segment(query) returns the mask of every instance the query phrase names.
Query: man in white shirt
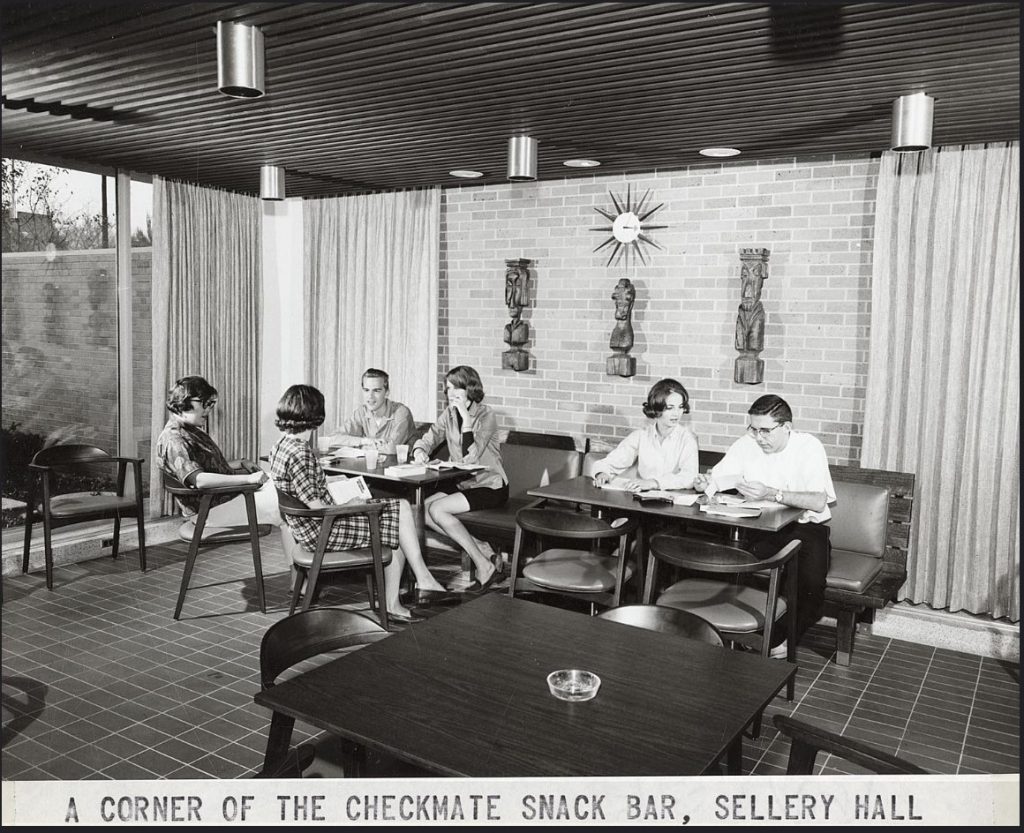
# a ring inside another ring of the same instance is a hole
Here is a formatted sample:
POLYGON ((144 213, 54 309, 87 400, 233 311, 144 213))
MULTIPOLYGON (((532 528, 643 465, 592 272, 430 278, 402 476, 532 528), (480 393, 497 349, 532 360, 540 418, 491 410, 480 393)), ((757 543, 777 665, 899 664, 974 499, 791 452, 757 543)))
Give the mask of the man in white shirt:
POLYGON ((333 438, 334 442, 342 445, 366 448, 375 447, 383 453, 394 453, 395 445, 407 443, 415 427, 410 409, 403 404, 389 399, 389 375, 381 369, 369 368, 362 375, 362 387, 364 402, 337 431, 333 438))
MULTIPOLYGON (((711 480, 737 475, 742 478, 736 488, 745 497, 752 500, 768 500, 805 510, 799 519, 777 532, 758 537, 752 549, 756 556, 769 557, 795 538, 803 541, 798 557, 797 635, 801 635, 820 618, 831 550, 827 521, 831 518, 829 506, 836 498, 824 448, 815 436, 792 429, 792 410, 783 399, 772 394, 757 398, 748 411, 749 419, 746 435, 735 441, 723 458, 711 471, 711 480)), ((708 477, 701 475, 695 479, 694 488, 702 490, 708 485, 708 477)))

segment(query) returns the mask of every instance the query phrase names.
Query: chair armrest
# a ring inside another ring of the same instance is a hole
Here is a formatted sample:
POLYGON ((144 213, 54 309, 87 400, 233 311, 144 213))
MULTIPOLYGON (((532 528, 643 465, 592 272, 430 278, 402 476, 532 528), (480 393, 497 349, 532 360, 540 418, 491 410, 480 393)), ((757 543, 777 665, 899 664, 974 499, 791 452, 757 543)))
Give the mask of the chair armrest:
POLYGON ((365 514, 370 516, 379 515, 383 512, 384 503, 360 503, 336 505, 313 509, 302 509, 292 508, 280 505, 281 513, 294 517, 323 518, 333 518, 351 515, 365 514))

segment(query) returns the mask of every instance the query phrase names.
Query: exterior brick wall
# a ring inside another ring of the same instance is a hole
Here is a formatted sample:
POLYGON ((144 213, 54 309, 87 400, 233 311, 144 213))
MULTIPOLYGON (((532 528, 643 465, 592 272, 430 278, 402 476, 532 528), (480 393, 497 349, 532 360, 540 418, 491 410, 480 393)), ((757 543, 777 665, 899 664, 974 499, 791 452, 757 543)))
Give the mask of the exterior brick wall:
POLYGON ((665 376, 678 378, 691 394, 691 423, 703 448, 723 450, 743 431, 748 404, 764 393, 777 393, 793 405, 796 427, 819 436, 834 464, 859 462, 869 343, 872 237, 878 161, 867 156, 826 155, 750 163, 707 164, 674 171, 446 189, 442 225, 442 307, 441 372, 454 364, 469 364, 481 371, 488 402, 499 411, 501 427, 574 435, 580 445, 585 435, 614 443, 643 421, 640 406, 651 383, 665 376), (744 385, 733 382, 735 324, 740 298, 740 248, 769 248, 770 258, 762 295, 766 316, 763 384, 744 385), (606 267, 607 250, 592 252, 608 235, 590 228, 610 225, 593 208, 612 209, 608 191, 623 195, 629 185, 635 193, 651 189, 651 205, 665 204, 650 221, 669 226, 652 234, 663 250, 654 250, 646 265, 606 267), (521 257, 531 259, 531 307, 523 315, 530 327, 531 369, 521 373, 502 369, 505 259, 521 257), (620 277, 630 277, 638 291, 633 313, 637 374, 629 379, 605 374, 614 309, 611 292, 620 277))
MULTIPOLYGON (((58 430, 69 432, 68 439, 96 445, 112 451, 117 448, 117 286, 116 251, 106 250, 3 253, 3 384, 2 419, 5 427, 16 421, 25 430, 46 435, 58 430)), ((150 458, 151 340, 151 249, 133 249, 133 409, 137 448, 123 451, 150 458)))

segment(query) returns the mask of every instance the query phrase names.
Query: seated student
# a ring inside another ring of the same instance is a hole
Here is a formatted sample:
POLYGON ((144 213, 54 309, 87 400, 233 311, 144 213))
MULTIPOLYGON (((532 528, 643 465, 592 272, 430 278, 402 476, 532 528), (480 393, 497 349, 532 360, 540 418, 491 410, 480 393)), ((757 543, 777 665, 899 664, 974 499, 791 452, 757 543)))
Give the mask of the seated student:
MULTIPOLYGON (((798 586, 797 635, 801 635, 820 618, 831 550, 828 521, 831 517, 829 506, 836 498, 824 448, 815 436, 792 429, 792 410, 786 401, 775 395, 764 395, 756 400, 748 410, 749 422, 746 435, 735 441, 720 462, 713 467, 709 479, 736 474, 744 479, 735 487, 743 496, 752 500, 767 500, 805 510, 799 518, 778 532, 758 535, 752 550, 758 557, 770 557, 794 538, 803 541, 798 556, 797 582, 798 586)), ((709 476, 699 475, 694 487, 702 491, 708 486, 709 476)))
POLYGON ((345 446, 364 447, 375 447, 386 453, 394 453, 396 444, 406 444, 415 427, 410 409, 402 403, 389 399, 389 375, 381 369, 369 368, 362 375, 362 387, 364 402, 336 432, 332 437, 333 441, 345 446))
POLYGON ((442 441, 446 441, 451 461, 481 464, 484 468, 472 477, 454 484, 441 484, 440 490, 425 500, 425 519, 431 528, 452 538, 471 558, 476 569, 477 580, 466 589, 470 591, 487 590, 501 574, 492 547, 487 543, 474 538, 456 516, 462 513, 483 508, 495 508, 506 504, 509 494, 508 479, 501 462, 496 418, 489 406, 483 404, 484 392, 478 372, 470 366, 456 366, 445 375, 448 406, 413 448, 414 462, 427 462, 430 454, 442 441))
MULTIPOLYGON (((325 417, 325 398, 317 388, 305 385, 294 385, 288 388, 278 403, 276 424, 283 432, 270 453, 271 474, 277 488, 315 509, 337 504, 331 488, 342 476, 328 482, 315 453, 307 440, 298 436, 322 425, 325 417)), ((389 615, 402 622, 419 621, 399 602, 400 582, 406 560, 415 574, 418 592, 417 603, 426 604, 435 599, 451 597, 428 570, 422 557, 414 516, 408 502, 403 499, 387 499, 380 520, 382 545, 393 550, 391 562, 385 567, 385 586, 383 593, 389 615)), ((330 552, 370 547, 370 524, 366 514, 337 517, 333 524, 328 548, 330 552)), ((286 517, 288 525, 296 542, 307 551, 315 551, 320 531, 320 519, 286 517)))
POLYGON ((673 379, 663 379, 652 385, 642 409, 648 420, 647 425, 630 433, 612 452, 593 466, 594 485, 604 485, 636 464, 638 476, 629 479, 629 491, 652 489, 690 489, 698 472, 698 441, 691 428, 681 422, 684 415, 690 414, 688 393, 680 383, 673 379))
MULTIPOLYGON (((177 380, 168 393, 166 403, 170 416, 155 445, 155 455, 161 470, 190 488, 259 484, 263 485, 254 495, 258 523, 279 526, 283 523, 279 512, 276 491, 267 474, 251 461, 229 462, 203 427, 218 401, 218 391, 201 376, 187 376, 177 380)), ((246 526, 248 521, 244 495, 216 495, 213 500, 205 528, 215 532, 218 528, 246 526)), ((194 523, 202 496, 177 498, 189 521, 194 523)))

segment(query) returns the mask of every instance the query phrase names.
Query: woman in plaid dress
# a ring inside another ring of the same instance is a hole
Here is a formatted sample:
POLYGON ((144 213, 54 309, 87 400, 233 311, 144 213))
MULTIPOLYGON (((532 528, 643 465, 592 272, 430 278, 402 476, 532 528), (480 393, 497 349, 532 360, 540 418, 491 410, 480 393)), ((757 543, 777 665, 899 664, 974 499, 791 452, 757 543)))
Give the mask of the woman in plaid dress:
MULTIPOLYGON (((278 402, 276 424, 283 432, 270 454, 271 475, 277 488, 301 501, 311 509, 337 505, 323 470, 308 441, 298 435, 324 424, 325 402, 323 394, 313 386, 292 385, 278 402)), ((444 594, 444 588, 427 569, 421 552, 413 512, 405 499, 387 499, 380 501, 386 505, 380 517, 382 546, 393 549, 393 556, 385 571, 385 602, 390 616, 402 621, 414 621, 413 614, 399 602, 400 579, 407 560, 414 573, 418 590, 444 594)), ((365 515, 352 515, 335 518, 327 547, 330 552, 370 547, 369 518, 365 515)), ((315 551, 321 523, 316 519, 290 517, 285 518, 297 543, 308 551, 315 551)))

